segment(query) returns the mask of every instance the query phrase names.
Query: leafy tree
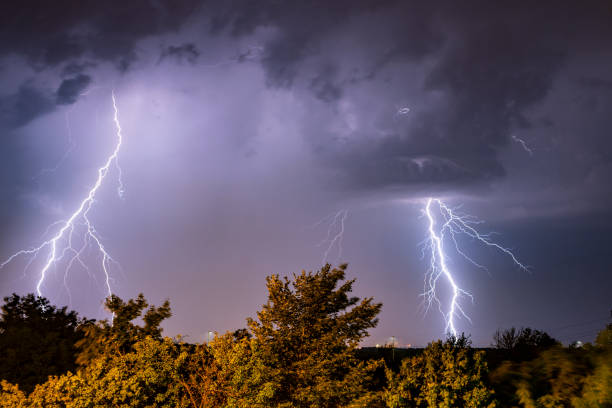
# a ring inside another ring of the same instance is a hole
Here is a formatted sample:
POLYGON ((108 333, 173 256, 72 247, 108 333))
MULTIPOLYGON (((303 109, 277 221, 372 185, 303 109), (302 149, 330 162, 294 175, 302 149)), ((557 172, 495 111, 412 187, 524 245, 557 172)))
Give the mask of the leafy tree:
POLYGON ((469 340, 462 336, 458 338, 450 337, 446 342, 438 341, 430 343, 420 355, 404 359, 397 375, 387 368, 388 386, 385 391, 385 400, 389 408, 420 407, 437 407, 441 408, 462 407, 494 407, 493 392, 484 382, 487 372, 487 365, 484 359, 484 352, 472 350, 469 340))
POLYGON ((265 383, 271 391, 269 406, 280 407, 337 407, 355 404, 368 393, 367 384, 379 363, 373 362, 365 363, 358 360, 355 353, 360 341, 368 335, 368 329, 375 327, 382 304, 373 302, 372 298, 361 299, 350 296, 354 280, 343 282, 347 265, 332 269, 329 263, 317 272, 294 275, 293 280, 281 279, 276 275, 267 277, 268 301, 257 314, 258 320, 246 319, 253 335, 251 350, 266 369, 265 383))
POLYGON ((264 361, 261 357, 261 351, 256 341, 246 337, 236 338, 232 332, 217 337, 208 345, 197 346, 196 352, 190 355, 182 371, 180 380, 188 395, 193 407, 211 408, 222 407, 232 408, 267 407, 274 406, 273 398, 280 385, 270 375, 269 367, 265 366, 264 361))
MULTIPOLYGON (((572 398, 572 405, 577 408, 608 408, 612 407, 612 347, 608 343, 608 347, 604 349, 594 350, 594 354, 591 358, 591 362, 594 367, 592 372, 584 378, 583 385, 580 396, 572 398)), ((608 332, 612 331, 608 328, 608 332)))
POLYGON ((37 408, 133 407, 188 407, 189 401, 180 381, 180 372, 189 358, 192 347, 161 336, 160 322, 171 314, 168 302, 159 308, 152 306, 143 314, 148 305, 143 296, 125 302, 116 296, 107 299, 106 305, 114 317, 112 324, 106 321, 87 325, 87 335, 81 342, 82 349, 80 357, 84 363, 77 371, 49 377, 45 383, 38 385, 27 397, 15 386, 3 381, 0 396, 0 401, 13 401, 7 406, 19 406, 37 408), (141 317, 144 325, 138 325, 132 321, 141 317))
POLYGON ((247 319, 250 335, 242 331, 217 336, 209 345, 200 347, 200 359, 195 362, 198 368, 184 381, 195 406, 254 407, 319 407, 366 406, 368 399, 374 399, 366 387, 379 362, 360 362, 354 353, 359 343, 377 323, 376 316, 382 307, 370 298, 362 299, 349 296, 354 280, 344 281, 346 265, 332 269, 329 264, 316 273, 302 272, 291 280, 274 275, 267 278, 268 301, 257 314, 259 320, 247 319))
POLYGON ((584 380, 585 374, 592 371, 584 349, 567 349, 559 346, 542 352, 535 360, 521 363, 518 367, 519 378, 514 381, 516 392, 520 405, 527 407, 534 407, 550 408, 564 406, 571 406, 572 398, 580 395, 584 380))
POLYGON ((522 328, 518 330, 513 327, 506 330, 497 330, 494 336, 494 346, 498 349, 503 350, 507 359, 518 361, 523 361, 532 359, 541 351, 560 344, 560 343, 545 332, 528 328, 522 328))
POLYGON ((605 328, 598 336, 595 345, 587 344, 582 347, 562 347, 558 345, 543 351, 534 360, 519 362, 507 361, 493 372, 491 379, 503 400, 508 405, 533 408, 572 407, 612 407, 612 344, 607 342, 609 334, 605 328))
POLYGON ((210 347, 206 344, 194 346, 178 366, 178 380, 186 394, 192 407, 197 408, 212 408, 225 406, 227 399, 227 392, 228 388, 226 376, 221 372, 221 368, 214 356, 210 347))
POLYGON ((75 344, 82 339, 83 335, 79 328, 90 322, 79 318, 75 311, 67 311, 66 307, 60 308, 50 305, 47 299, 30 294, 23 297, 14 294, 9 297, 5 297, 0 318, 0 378, 19 385, 23 391, 31 391, 35 385, 44 382, 49 375, 57 375, 75 369, 75 344))
POLYGON ((106 299, 105 305, 107 309, 113 316, 112 323, 104 320, 86 325, 83 330, 85 335, 77 344, 79 351, 77 358, 77 362, 80 366, 84 366, 98 356, 110 353, 127 353, 135 343, 148 337, 158 340, 162 338, 162 329, 160 325, 163 320, 171 316, 170 304, 167 300, 159 307, 149 306, 143 295, 139 294, 136 299, 131 299, 125 302, 115 294, 106 299), (141 317, 145 326, 136 325, 133 321, 141 317))
POLYGON ((143 407, 187 407, 189 402, 178 380, 178 368, 182 360, 186 358, 186 353, 182 346, 169 339, 157 340, 149 336, 133 344, 129 352, 122 354, 105 354, 98 356, 75 374, 68 373, 58 377, 53 376, 45 383, 39 386, 28 396, 28 408, 65 408, 114 407, 130 408, 143 407))

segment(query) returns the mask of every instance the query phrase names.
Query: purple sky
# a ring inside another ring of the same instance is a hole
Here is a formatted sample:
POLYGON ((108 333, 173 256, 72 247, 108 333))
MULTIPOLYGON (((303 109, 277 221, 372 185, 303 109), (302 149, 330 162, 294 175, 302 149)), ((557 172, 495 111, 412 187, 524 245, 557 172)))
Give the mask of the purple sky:
MULTIPOLYGON (((473 322, 459 321, 458 329, 471 334, 475 345, 489 345, 495 329, 523 325, 545 330, 562 341, 591 340, 606 321, 611 308, 612 277, 608 263, 611 232, 612 118, 612 8, 609 2, 538 3, 440 2, 426 6, 414 1, 245 1, 215 2, 138 0, 129 2, 25 2, 0 6, 0 133, 0 259, 38 243, 48 224, 69 217, 87 192, 115 142, 111 90, 115 92, 125 141, 119 156, 126 191, 122 200, 116 196, 117 174, 111 171, 90 214, 109 252, 122 266, 113 268, 113 291, 125 298, 142 292, 154 304, 170 299, 174 315, 166 324, 166 335, 185 334, 190 341, 203 341, 206 332, 238 329, 266 301, 265 276, 321 268, 328 224, 316 222, 343 209, 348 210, 341 256, 334 246, 327 261, 349 263, 348 277, 357 279, 355 293, 384 302, 379 324, 365 344, 383 343, 393 335, 403 344, 423 345, 443 334, 445 321, 435 308, 426 314, 420 306, 426 264, 417 245, 426 238, 427 223, 421 213, 426 197, 439 197, 486 221, 480 228, 500 233, 494 239, 513 250, 532 272, 519 271, 504 255, 465 242, 466 250, 489 269, 489 274, 453 256, 451 262, 461 286, 473 294, 475 303, 463 302, 473 322)), ((103 318, 104 284, 92 251, 90 275, 77 264, 65 280, 63 267, 50 270, 41 292, 56 304, 68 304, 87 317, 103 318)), ((24 272, 25 257, 0 269, 0 295, 34 292, 44 254, 24 272)))

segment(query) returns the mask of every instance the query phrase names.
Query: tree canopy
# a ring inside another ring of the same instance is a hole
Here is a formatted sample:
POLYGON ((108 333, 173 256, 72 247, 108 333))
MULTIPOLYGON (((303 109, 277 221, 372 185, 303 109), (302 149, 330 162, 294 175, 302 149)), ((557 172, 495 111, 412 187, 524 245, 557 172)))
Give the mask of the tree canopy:
POLYGON ((47 299, 31 294, 22 297, 16 294, 5 298, 0 317, 0 378, 20 385, 22 390, 31 391, 35 385, 44 382, 49 375, 60 374, 76 368, 75 354, 76 350, 75 344, 83 338, 83 333, 80 329, 89 321, 79 318, 76 312, 67 310, 67 307, 59 308, 50 304, 47 299))
POLYGON ((77 314, 51 305, 46 299, 30 295, 5 297, 0 324, 0 357, 5 364, 0 365, 0 408, 186 407, 201 408, 318 408, 491 407, 500 406, 532 408, 567 407, 579 408, 612 407, 612 325, 608 325, 598 336, 594 344, 564 347, 546 333, 531 329, 498 331, 494 337, 497 349, 475 349, 464 336, 431 342, 426 348, 405 350, 399 367, 394 361, 385 362, 380 349, 357 350, 375 324, 382 305, 371 298, 360 299, 352 294, 354 280, 345 280, 346 264, 335 268, 327 265, 320 270, 295 274, 290 277, 270 276, 266 279, 267 299, 254 318, 247 318, 247 327, 216 335, 209 343, 193 344, 162 336, 161 322, 172 315, 168 300, 158 307, 149 305, 142 294, 126 301, 116 296, 109 297, 105 304, 113 318, 96 322, 78 318, 77 314), (487 364, 496 361, 491 374, 487 364))
POLYGON ((194 384, 192 394, 200 396, 198 401, 224 401, 227 407, 341 407, 364 403, 370 396, 367 389, 369 381, 381 362, 364 362, 357 359, 355 351, 361 339, 368 335, 368 329, 376 326, 381 304, 373 302, 372 298, 361 299, 350 295, 354 280, 344 281, 346 264, 336 268, 326 265, 320 271, 296 274, 290 279, 274 275, 267 278, 268 300, 257 314, 257 319, 247 318, 250 333, 242 330, 219 336, 205 349, 201 349, 201 372, 207 372, 224 385, 226 392, 221 396, 209 389, 206 381, 202 380, 202 388, 194 384))
POLYGON ((438 341, 431 343, 417 356, 403 360, 398 375, 387 369, 387 373, 389 384, 385 392, 385 398, 388 408, 426 407, 452 408, 459 407, 496 407, 493 396, 494 392, 485 382, 487 371, 487 365, 484 358, 484 352, 473 350, 468 339, 463 336, 456 338, 451 336, 446 342, 438 341))
POLYGON ((169 301, 165 301, 160 307, 149 306, 142 293, 137 298, 124 301, 116 295, 111 295, 105 302, 106 309, 113 315, 112 321, 104 320, 96 322, 91 321, 83 327, 84 337, 76 343, 79 350, 77 358, 77 363, 82 366, 86 365, 97 356, 110 353, 127 353, 135 343, 149 336, 160 341, 162 332, 160 325, 162 321, 170 317, 171 313, 169 301), (133 322, 140 318, 144 321, 143 327, 133 322))
POLYGON ((373 302, 372 298, 361 299, 350 295, 355 280, 344 281, 346 264, 333 269, 328 264, 318 272, 295 275, 292 280, 274 275, 267 278, 268 300, 257 314, 257 320, 249 318, 248 325, 253 335, 253 342, 257 345, 258 355, 267 369, 267 375, 277 385, 270 406, 317 407, 332 407, 345 406, 359 399, 364 390, 366 381, 377 367, 375 363, 366 364, 356 359, 355 350, 362 339, 368 335, 368 329, 375 327, 382 304, 373 302))

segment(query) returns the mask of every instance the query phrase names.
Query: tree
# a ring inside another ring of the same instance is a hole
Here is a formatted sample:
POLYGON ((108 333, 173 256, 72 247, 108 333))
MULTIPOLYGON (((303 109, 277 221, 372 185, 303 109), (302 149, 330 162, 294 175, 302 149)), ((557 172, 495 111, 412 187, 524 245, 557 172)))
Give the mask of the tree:
POLYGON ((522 328, 518 330, 513 327, 506 330, 497 330, 493 338, 495 347, 504 351, 508 359, 524 361, 532 359, 541 351, 560 344, 558 341, 550 336, 545 332, 528 328, 522 328))
POLYGON ((379 363, 365 363, 358 360, 355 353, 360 341, 368 335, 368 329, 375 327, 382 304, 373 302, 372 298, 361 299, 349 296, 355 280, 344 281, 347 264, 334 269, 328 264, 317 272, 294 275, 293 280, 281 279, 276 275, 267 277, 268 301, 257 314, 258 320, 250 319, 246 320, 253 335, 257 356, 268 371, 268 381, 278 384, 268 406, 287 407, 339 407, 356 403, 367 394, 367 383, 379 363))
MULTIPOLYGON (((583 385, 580 396, 572 398, 572 403, 575 408, 608 408, 612 407, 612 344, 608 342, 607 347, 599 343, 591 357, 591 363, 594 367, 592 372, 584 378, 583 385)), ((607 334, 609 340, 612 328, 607 328, 607 334)))
POLYGON ((487 372, 487 365, 484 359, 484 352, 472 350, 470 343, 464 336, 457 338, 451 336, 446 342, 438 341, 430 343, 419 356, 403 359, 398 375, 387 369, 388 386, 385 391, 385 400, 389 408, 420 407, 437 407, 441 408, 468 407, 494 407, 493 392, 484 382, 487 372))
POLYGON ((112 352, 117 353, 127 353, 135 343, 148 337, 158 340, 162 339, 162 329, 160 325, 163 320, 171 316, 170 304, 167 300, 159 307, 149 306, 143 295, 139 294, 136 299, 131 299, 125 302, 115 294, 106 299, 105 305, 107 309, 113 316, 112 323, 105 319, 96 323, 91 322, 83 328, 85 335, 77 344, 79 351, 77 358, 77 362, 80 366, 84 366, 99 355, 112 352), (141 317, 145 326, 136 325, 132 322, 141 317))
POLYGON ((79 318, 75 311, 67 311, 66 307, 60 308, 50 305, 48 299, 30 294, 23 297, 14 294, 9 297, 5 297, 0 318, 0 378, 19 385, 21 389, 27 392, 31 391, 35 385, 46 381, 48 376, 60 374, 76 368, 75 356, 76 352, 75 344, 83 338, 83 334, 79 329, 89 321, 79 318))
POLYGON ((198 370, 192 379, 187 377, 196 406, 207 406, 202 401, 210 401, 210 406, 239 407, 336 407, 365 405, 371 396, 366 386, 380 362, 360 362, 354 353, 361 339, 368 335, 368 329, 376 326, 381 304, 374 303, 372 298, 361 299, 349 296, 354 280, 344 281, 346 265, 332 269, 329 264, 319 271, 294 275, 292 280, 275 275, 267 277, 268 301, 257 314, 258 319, 247 319, 251 335, 241 331, 218 336, 209 344, 209 348, 203 348, 198 370), (204 378, 216 378, 216 387, 204 378), (196 378, 201 378, 199 387, 196 378))
POLYGON ((610 329, 606 328, 600 333, 595 344, 586 344, 582 347, 571 347, 567 348, 557 345, 540 352, 535 359, 520 362, 506 361, 492 373, 491 379, 503 402, 509 406, 521 406, 531 408, 575 407, 612 407, 612 343, 608 342, 610 329))
POLYGON ((188 406, 188 400, 178 380, 178 367, 186 355, 182 345, 176 343, 171 339, 156 340, 149 336, 133 344, 131 350, 123 354, 107 354, 99 355, 86 366, 74 374, 70 372, 61 376, 53 376, 45 383, 36 387, 28 397, 28 408, 65 408, 114 407, 132 408, 147 407, 179 408, 188 406))
POLYGON ((193 407, 204 408, 234 408, 269 407, 274 406, 274 396, 280 386, 270 374, 270 368, 265 365, 260 350, 256 341, 247 337, 236 338, 232 332, 217 337, 207 345, 197 345, 195 352, 190 354, 182 367, 180 381, 187 393, 193 407))
POLYGON ((188 358, 192 347, 168 338, 161 338, 160 322, 170 315, 169 302, 160 307, 152 306, 142 313, 149 306, 143 296, 139 295, 136 299, 125 301, 115 296, 108 298, 106 304, 114 317, 112 323, 105 321, 87 325, 87 335, 82 342, 81 358, 83 363, 78 370, 55 376, 50 376, 47 381, 39 385, 26 397, 16 386, 3 382, 0 394, 0 401, 12 401, 28 408, 46 408, 135 407, 188 407, 189 401, 180 381, 179 373, 188 358), (145 325, 137 325, 132 321, 141 316, 145 325))
POLYGON ((179 364, 178 377, 178 381, 183 388, 193 408, 212 408, 221 407, 226 406, 228 385, 227 382, 227 376, 223 373, 220 365, 213 354, 210 347, 206 344, 201 344, 193 347, 182 360, 179 364))

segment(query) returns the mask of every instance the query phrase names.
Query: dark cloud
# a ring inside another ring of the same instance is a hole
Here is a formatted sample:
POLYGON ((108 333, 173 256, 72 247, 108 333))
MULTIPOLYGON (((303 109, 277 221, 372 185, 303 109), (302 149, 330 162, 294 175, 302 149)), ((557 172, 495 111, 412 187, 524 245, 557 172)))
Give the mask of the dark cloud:
MULTIPOLYGON (((568 59, 589 49, 599 49, 611 37, 604 21, 610 16, 605 2, 595 2, 587 6, 574 2, 560 4, 544 2, 529 6, 506 3, 502 6, 485 2, 420 4, 394 1, 377 2, 359 1, 317 2, 237 2, 224 2, 211 13, 210 24, 212 34, 228 33, 236 37, 250 36, 263 28, 272 32, 265 42, 262 63, 268 86, 307 90, 326 104, 339 104, 351 98, 351 90, 368 81, 372 88, 403 90, 416 106, 401 124, 388 126, 396 100, 381 101, 388 111, 375 113, 356 106, 354 114, 372 123, 341 135, 329 130, 329 122, 314 123, 305 130, 313 151, 336 175, 341 185, 367 189, 401 185, 428 184, 434 186, 465 184, 486 184, 502 178, 507 174, 499 154, 510 145, 512 132, 539 126, 544 118, 530 118, 526 113, 546 98, 568 59), (335 45, 341 37, 351 38, 354 42, 335 45), (421 75, 413 76, 415 66, 421 75), (590 26, 575 23, 589 21, 590 26)), ((606 81, 582 80, 583 85, 607 90, 606 81)))
POLYGON ((612 91, 612 80, 605 79, 594 77, 582 77, 577 80, 578 84, 582 85, 582 86, 591 90, 601 90, 605 91, 610 92, 612 91))
MULTIPOLYGON (((87 0, 76 3, 66 0, 57 1, 52 3, 38 0, 28 0, 21 2, 3 2, 0 6, 0 57, 12 55, 23 56, 38 71, 64 64, 61 76, 76 76, 63 81, 57 92, 57 104, 70 104, 75 102, 79 93, 92 79, 82 72, 95 65, 96 61, 108 61, 113 63, 119 71, 125 72, 136 59, 135 47, 137 42, 145 37, 160 34, 179 29, 200 7, 198 0, 171 0, 151 1, 147 0, 102 2, 87 0), (84 57, 90 60, 83 62, 84 57)), ((48 97, 28 84, 24 84, 17 94, 5 98, 2 102, 2 121, 5 126, 17 127, 27 123, 37 116, 53 110, 54 104, 48 97)))
POLYGON ((33 63, 42 68, 67 62, 87 54, 94 58, 111 61, 124 66, 132 56, 136 42, 145 37, 177 29, 199 8, 199 2, 194 0, 163 0, 154 2, 147 0, 102 2, 87 0, 76 3, 68 0, 62 0, 51 3, 38 0, 28 0, 20 2, 4 2, 0 8, 0 25, 2 32, 0 39, 0 56, 13 53, 25 55, 33 63))
POLYGON ((37 88, 28 81, 20 86, 17 92, 0 99, 0 123, 3 127, 16 128, 24 125, 39 116, 50 112, 55 109, 55 104, 52 95, 37 88))
POLYGON ((310 85, 311 90, 315 93, 316 97, 326 102, 330 102, 338 100, 342 95, 342 90, 340 85, 336 81, 336 70, 331 65, 324 68, 311 80, 310 85))
POLYGON ((181 63, 184 61, 186 61, 192 64, 195 64, 200 54, 200 53, 194 43, 187 43, 177 46, 170 46, 162 50, 159 61, 160 62, 167 58, 172 58, 181 63))
POLYGON ((68 79, 63 80, 56 93, 56 103, 59 105, 65 105, 72 104, 76 102, 79 96, 87 87, 91 82, 91 77, 84 74, 80 74, 76 76, 68 79))
POLYGON ((31 81, 25 81, 18 89, 15 93, 0 98, 0 124, 3 129, 13 129, 18 128, 27 124, 38 117, 54 111, 58 105, 67 105, 75 103, 80 95, 91 82, 91 76, 80 74, 71 78, 63 80, 54 95, 49 91, 36 85, 31 81))
POLYGON ((97 65, 92 62, 71 62, 66 65, 62 70, 61 76, 66 77, 75 75, 80 74, 88 69, 93 68, 97 65))
MULTIPOLYGON (((533 126, 525 113, 545 99, 571 53, 578 51, 585 41, 596 41, 571 24, 570 17, 597 19, 597 7, 588 9, 578 6, 556 7, 546 2, 530 8, 515 6, 499 8, 476 1, 475 7, 460 7, 450 2, 429 7, 389 3, 373 6, 362 2, 353 7, 339 2, 330 12, 314 7, 279 9, 262 15, 250 14, 249 18, 239 13, 229 24, 235 34, 250 32, 258 25, 273 26, 279 31, 265 47, 267 52, 263 64, 270 86, 298 87, 301 81, 318 98, 326 102, 337 102, 361 81, 351 81, 352 70, 340 70, 326 59, 350 60, 351 49, 334 49, 335 55, 325 54, 320 50, 339 36, 346 35, 363 40, 353 45, 360 50, 366 50, 370 67, 366 65, 364 79, 382 87, 387 83, 411 95, 417 87, 421 99, 437 94, 439 103, 412 111, 405 125, 397 127, 385 126, 376 134, 375 126, 358 129, 342 137, 315 126, 309 139, 317 156, 334 169, 341 182, 353 187, 368 188, 421 184, 457 187, 458 183, 483 184, 507 175, 498 153, 509 145, 512 132, 533 126), (424 77, 413 77, 408 69, 412 64, 421 67, 424 77), (374 35, 372 40, 359 38, 359 30, 370 30, 374 35), (363 27, 350 26, 350 20, 362 16, 363 27), (400 66, 408 68, 402 77, 400 66), (309 63, 319 59, 323 64, 309 63)), ((356 115, 368 117, 372 123, 390 121, 390 114, 386 117, 357 109, 356 115)), ((603 89, 606 85, 600 81, 596 84, 603 89)))
MULTIPOLYGON (((586 37, 591 41, 601 41, 575 27, 570 19, 600 19, 601 6, 583 7, 577 3, 561 7, 548 2, 526 7, 515 5, 493 6, 487 2, 470 2, 469 6, 448 2, 427 5, 414 2, 359 0, 279 2, 275 0, 212 2, 200 6, 196 0, 151 2, 141 0, 108 6, 88 0, 70 8, 62 1, 51 6, 44 2, 4 5, 4 34, 0 43, 0 54, 20 53, 39 66, 65 64, 62 75, 66 77, 57 91, 57 104, 73 103, 90 80, 84 71, 97 60, 111 61, 122 71, 127 70, 136 58, 135 45, 140 39, 180 29, 191 17, 206 25, 222 45, 228 35, 234 39, 252 36, 262 29, 270 31, 263 43, 236 57, 238 62, 256 58, 263 67, 267 86, 274 88, 289 88, 310 92, 330 109, 352 95, 350 91, 368 82, 374 88, 392 88, 427 101, 435 96, 436 101, 412 110, 408 120, 396 126, 387 125, 395 101, 380 101, 386 112, 372 113, 357 106, 355 115, 366 117, 372 124, 342 135, 326 129, 327 123, 314 124, 307 129, 310 146, 349 186, 370 188, 419 183, 480 183, 503 177, 506 173, 499 159, 499 151, 507 147, 513 130, 530 128, 534 125, 524 112, 544 99, 572 49, 578 49, 586 37), (343 37, 352 38, 353 42, 337 43, 343 37), (411 67, 418 67, 419 76, 412 75, 411 67)), ((196 63, 200 54, 196 38, 187 38, 162 50, 159 61, 171 58, 176 62, 196 63)), ((585 76, 581 81, 584 86, 606 89, 606 79, 585 76)), ((585 105, 598 103, 593 98, 584 101, 585 105)))
MULTIPOLYGON (((506 173, 497 157, 497 150, 507 145, 513 128, 530 126, 524 111, 546 96, 565 56, 564 42, 559 40, 567 37, 565 10, 557 10, 549 5, 529 8, 507 7, 496 10, 484 3, 475 2, 473 8, 459 7, 450 2, 427 6, 397 2, 342 1, 329 3, 311 2, 271 3, 230 2, 210 20, 213 33, 228 32, 236 37, 249 35, 261 27, 274 27, 275 33, 264 46, 265 54, 262 62, 268 85, 274 87, 299 87, 303 85, 319 99, 327 103, 338 103, 349 90, 365 80, 381 84, 392 81, 395 87, 411 92, 417 80, 420 95, 440 94, 445 103, 412 113, 409 125, 372 137, 361 129, 343 138, 322 129, 313 129, 309 139, 315 152, 326 162, 337 168, 340 178, 350 185, 368 187, 420 183, 481 182, 501 177, 506 173), (426 76, 421 80, 391 69, 401 65, 422 64, 426 76), (366 53, 366 63, 359 67, 339 66, 334 60, 345 60, 356 52, 366 53), (344 34, 355 38, 354 49, 334 48, 329 44, 344 34)), ((372 122, 385 120, 371 115, 372 122)))
POLYGON ((353 1, 343 0, 331 2, 320 1, 279 2, 271 0, 267 1, 244 1, 224 2, 214 13, 210 20, 210 29, 213 34, 227 32, 238 37, 252 34, 259 27, 275 27, 279 33, 265 45, 266 53, 262 61, 266 72, 268 85, 276 87, 288 87, 292 85, 299 71, 299 64, 307 57, 317 53, 322 39, 341 23, 352 16, 375 10, 393 3, 392 1, 377 1, 367 0, 353 1))

